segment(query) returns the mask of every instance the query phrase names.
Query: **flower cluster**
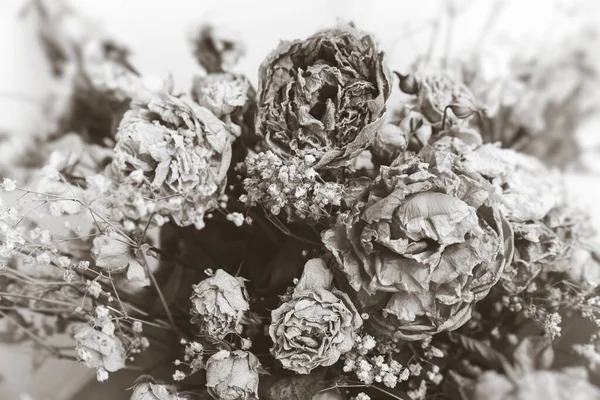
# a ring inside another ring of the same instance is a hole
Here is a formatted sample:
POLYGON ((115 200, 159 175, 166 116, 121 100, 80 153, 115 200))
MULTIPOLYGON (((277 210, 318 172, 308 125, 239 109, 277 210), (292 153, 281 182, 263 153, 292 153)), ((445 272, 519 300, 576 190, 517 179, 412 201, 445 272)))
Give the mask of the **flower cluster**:
POLYGON ((391 357, 388 362, 384 356, 380 354, 368 357, 368 353, 376 347, 376 341, 370 334, 365 336, 356 338, 355 350, 347 354, 344 359, 344 372, 354 372, 359 380, 364 383, 369 385, 375 382, 380 383, 389 388, 395 388, 398 383, 405 381, 409 378, 410 374, 409 368, 405 367, 399 362, 391 357))
POLYGON ((315 222, 330 217, 332 209, 338 208, 341 204, 344 192, 344 187, 341 183, 323 181, 320 176, 311 165, 314 163, 314 157, 308 155, 304 159, 294 158, 286 162, 271 151, 261 152, 262 153, 248 155, 245 161, 245 167, 246 177, 244 181, 244 187, 247 193, 242 197, 243 201, 249 205, 261 205, 274 215, 284 214, 288 221, 304 221, 315 222))

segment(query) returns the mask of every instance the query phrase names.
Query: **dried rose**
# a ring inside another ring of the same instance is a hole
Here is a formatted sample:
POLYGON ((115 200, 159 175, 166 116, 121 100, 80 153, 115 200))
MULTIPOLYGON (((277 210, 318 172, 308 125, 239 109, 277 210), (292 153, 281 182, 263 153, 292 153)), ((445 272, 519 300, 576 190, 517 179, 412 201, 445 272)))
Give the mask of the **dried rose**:
POLYGON ((458 119, 465 119, 477 112, 477 109, 473 95, 467 87, 461 83, 453 79, 450 75, 443 73, 437 74, 429 74, 415 77, 418 90, 416 94, 416 109, 421 112, 428 122, 435 127, 440 128, 444 125, 444 116, 446 119, 446 126, 450 125, 458 119))
POLYGON ((236 65, 239 59, 245 55, 246 50, 245 46, 241 41, 239 34, 224 27, 206 24, 195 27, 191 33, 190 37, 193 53, 199 63, 209 74, 222 72, 230 70, 236 65))
POLYGON ((258 390, 260 362, 253 354, 239 350, 231 352, 226 350, 221 350, 209 358, 206 364, 206 385, 209 393, 213 398, 221 400, 254 400, 258 399, 258 390))
POLYGON ((204 77, 195 77, 193 82, 192 93, 192 97, 197 103, 213 112, 219 118, 232 113, 243 106, 248 99, 249 83, 243 76, 225 73, 218 74, 210 74, 204 77))
POLYGON ((258 92, 258 111, 256 119, 256 132, 264 137, 272 150, 280 155, 313 156, 316 160, 315 167, 338 166, 355 157, 368 147, 373 140, 378 129, 384 121, 385 103, 391 91, 391 79, 385 63, 385 55, 376 46, 372 37, 348 25, 317 33, 305 40, 290 42, 283 42, 269 55, 260 68, 258 92))
POLYGON ((76 343, 76 348, 79 360, 83 362, 87 367, 97 369, 103 369, 109 372, 114 372, 124 367, 125 365, 126 352, 122 342, 116 335, 107 333, 97 330, 86 324, 82 324, 76 328, 74 336, 76 343))
POLYGON ((136 380, 130 400, 181 400, 182 398, 178 394, 176 389, 172 386, 168 385, 158 384, 150 377, 143 376, 136 380), (141 378, 147 378, 145 379, 139 379, 141 378))
POLYGON ((322 233, 322 241, 332 253, 354 289, 364 310, 370 313, 369 323, 371 328, 395 339, 418 340, 442 331, 457 329, 469 319, 474 303, 485 297, 491 288, 500 278, 506 264, 512 260, 513 235, 510 226, 497 207, 493 195, 493 187, 482 176, 467 168, 450 148, 426 146, 419 154, 404 153, 389 167, 382 167, 380 175, 365 194, 350 211, 340 215, 336 226, 322 233))
POLYGON ((268 331, 274 344, 271 350, 274 357, 280 361, 285 368, 301 374, 309 374, 315 367, 332 365, 339 360, 341 355, 351 350, 358 330, 362 325, 362 320, 358 312, 346 294, 332 287, 333 275, 322 259, 312 259, 307 262, 301 278, 293 292, 291 299, 272 311, 272 322, 268 331))
POLYGON ((600 286, 600 259, 600 255, 596 249, 599 248, 598 244, 591 241, 586 245, 581 245, 574 249, 571 259, 571 265, 567 272, 570 279, 581 287, 587 289, 594 289, 600 286))
POLYGON ((221 339, 229 333, 235 332, 239 333, 241 328, 240 324, 245 312, 249 310, 248 295, 244 286, 244 282, 242 278, 233 277, 223 270, 217 270, 215 274, 194 286, 194 291, 191 298, 193 305, 191 312, 193 317, 192 322, 198 324, 201 332, 211 337, 221 339))
POLYGON ((47 119, 48 131, 57 136, 71 132, 76 132, 87 140, 102 144, 106 138, 114 138, 114 127, 118 122, 128 105, 133 88, 137 85, 138 79, 137 73, 128 60, 128 50, 104 30, 98 23, 77 12, 67 1, 37 0, 28 9, 35 12, 37 19, 38 35, 51 67, 53 75, 57 80, 46 100, 44 112, 47 119))
POLYGON ((533 157, 508 149, 503 149, 491 144, 486 144, 465 155, 465 162, 471 169, 475 170, 490 180, 497 186, 501 186, 502 198, 501 208, 509 220, 513 221, 522 222, 539 220, 545 217, 551 209, 564 202, 565 189, 563 185, 559 174, 548 169, 538 160, 533 157))
POLYGON ((518 376, 518 382, 513 382, 509 378, 494 371, 487 371, 480 376, 466 398, 470 400, 520 400, 524 399, 533 400, 569 400, 575 398, 579 400, 600 400, 600 389, 588 381, 586 369, 579 367, 571 367, 556 371, 545 370, 533 371, 518 376))
POLYGON ((374 158, 379 164, 388 165, 402 153, 407 149, 409 136, 402 128, 394 124, 388 123, 383 126, 377 133, 374 142, 370 145, 370 150, 374 158))
POLYGON ((566 189, 560 176, 556 173, 549 170, 533 157, 507 149, 502 149, 490 144, 485 144, 464 155, 466 164, 472 169, 479 172, 496 186, 501 200, 500 208, 512 225, 515 236, 515 256, 512 264, 506 266, 502 281, 505 288, 512 294, 522 292, 541 271, 564 271, 571 266, 572 248, 576 241, 583 216, 582 212, 566 206, 565 195, 566 189))
POLYGON ((111 231, 102 234, 94 239, 93 243, 92 252, 96 265, 108 271, 117 272, 127 268, 127 277, 129 282, 135 286, 144 287, 150 285, 150 280, 146 273, 145 269, 137 258, 129 239, 116 231, 111 231))
POLYGON ((165 91, 160 91, 150 98, 148 102, 138 103, 124 115, 118 130, 114 158, 110 169, 121 181, 134 182, 158 214, 170 217, 180 226, 194 225, 200 230, 203 226, 205 213, 217 207, 218 199, 226 186, 226 174, 231 158, 231 145, 232 137, 223 122, 207 109, 199 106, 188 98, 172 96, 165 91))
POLYGON ((135 259, 133 249, 129 241, 126 237, 115 231, 110 231, 112 232, 104 233, 94 239, 93 243, 92 254, 98 267, 111 271, 123 269, 128 266, 131 261, 135 259))

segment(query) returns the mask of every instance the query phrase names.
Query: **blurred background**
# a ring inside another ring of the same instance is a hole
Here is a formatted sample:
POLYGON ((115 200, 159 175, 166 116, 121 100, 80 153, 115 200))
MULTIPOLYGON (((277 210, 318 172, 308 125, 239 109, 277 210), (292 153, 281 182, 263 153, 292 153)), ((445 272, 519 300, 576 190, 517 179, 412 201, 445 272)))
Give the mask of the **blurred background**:
MULTIPOLYGON (((565 34, 581 25, 600 26, 600 1, 509 0, 496 2, 487 0, 470 0, 454 1, 458 13, 451 26, 440 27, 438 23, 448 1, 436 0, 405 1, 399 0, 326 0, 305 0, 301 2, 222 0, 217 1, 173 0, 166 2, 142 0, 72 0, 72 4, 127 46, 132 52, 131 61, 141 73, 161 77, 172 75, 177 90, 187 90, 194 75, 203 73, 192 56, 187 38, 192 25, 208 20, 239 32, 247 47, 247 53, 236 69, 256 84, 258 67, 266 55, 282 40, 303 38, 338 21, 354 21, 358 28, 374 33, 389 56, 390 68, 400 71, 407 70, 417 57, 429 53, 452 52, 458 55, 470 51, 484 39, 493 41, 493 45, 484 47, 481 51, 490 53, 489 69, 499 68, 503 56, 515 50, 540 49, 550 37, 565 34), (433 47, 431 38, 436 29, 440 36, 433 47)), ((27 0, 1 0, 0 5, 0 103, 0 135, 30 135, 43 130, 42 105, 45 96, 52 87, 52 77, 36 33, 36 20, 22 13, 27 0)), ((0 344, 0 400, 23 399, 47 400, 129 398, 124 391, 138 374, 125 372, 117 374, 100 391, 92 372, 71 362, 35 358, 27 349, 0 344)), ((577 168, 567 170, 567 182, 576 201, 588 208, 596 225, 600 229, 600 159, 598 151, 600 140, 600 115, 595 115, 579 126, 573 139, 580 142, 582 150, 577 168)), ((600 58, 600 47, 593 52, 600 58)), ((0 158, 11 156, 0 152, 0 158)), ((69 338, 56 338, 60 342, 69 338)))

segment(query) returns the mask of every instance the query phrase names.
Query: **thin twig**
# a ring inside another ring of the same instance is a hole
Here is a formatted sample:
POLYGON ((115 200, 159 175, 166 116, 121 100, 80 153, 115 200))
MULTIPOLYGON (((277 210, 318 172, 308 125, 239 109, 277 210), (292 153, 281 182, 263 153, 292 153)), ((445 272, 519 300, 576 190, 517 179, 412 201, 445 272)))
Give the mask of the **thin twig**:
POLYGON ((168 305, 161 290, 155 277, 150 268, 144 254, 141 255, 142 264, 154 287, 157 293, 171 325, 175 331, 180 332, 174 320, 168 305))
POLYGON ((59 359, 71 359, 76 360, 75 357, 62 354, 60 351, 52 346, 28 328, 22 325, 13 317, 5 312, 0 310, 0 316, 7 319, 11 321, 16 325, 31 339, 43 347, 51 354, 55 357, 59 359))

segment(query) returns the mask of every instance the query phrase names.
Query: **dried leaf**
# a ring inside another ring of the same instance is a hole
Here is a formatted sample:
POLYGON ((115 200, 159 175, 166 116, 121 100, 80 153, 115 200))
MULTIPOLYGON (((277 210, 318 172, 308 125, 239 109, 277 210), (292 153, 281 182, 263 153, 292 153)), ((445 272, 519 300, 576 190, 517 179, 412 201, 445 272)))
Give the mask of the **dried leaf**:
POLYGON ((321 391, 331 386, 329 383, 324 380, 325 373, 325 369, 319 369, 308 375, 296 375, 274 381, 270 386, 268 382, 266 389, 262 381, 260 389, 261 394, 260 398, 266 400, 279 400, 283 399, 290 400, 310 400, 321 391))
POLYGON ((546 336, 541 336, 537 337, 528 337, 523 340, 516 349, 513 356, 516 365, 524 372, 547 369, 552 365, 554 358, 554 352, 552 346, 551 339, 546 336))
POLYGON ((502 368, 506 371, 512 371, 513 368, 508 361, 505 356, 486 344, 480 341, 457 333, 455 336, 463 347, 467 350, 479 356, 490 364, 490 366, 497 368, 502 368))

